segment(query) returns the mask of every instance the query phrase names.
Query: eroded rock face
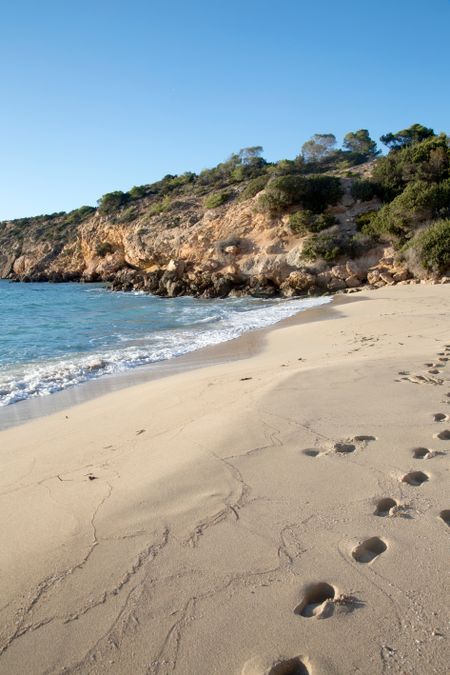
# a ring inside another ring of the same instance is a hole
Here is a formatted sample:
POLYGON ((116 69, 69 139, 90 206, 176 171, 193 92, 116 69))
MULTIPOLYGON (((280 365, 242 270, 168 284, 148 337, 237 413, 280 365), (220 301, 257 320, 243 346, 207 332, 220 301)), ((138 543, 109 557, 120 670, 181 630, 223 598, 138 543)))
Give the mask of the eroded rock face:
MULTIPOLYGON (((365 284, 376 287, 397 283, 412 283, 411 274, 404 264, 396 262, 392 250, 377 246, 355 260, 338 260, 334 265, 319 260, 310 265, 303 255, 304 236, 297 235, 289 228, 289 214, 275 216, 255 210, 255 198, 242 201, 233 199, 218 208, 204 209, 203 197, 191 196, 173 202, 168 212, 154 213, 151 208, 153 201, 139 202, 130 221, 120 212, 109 217, 94 212, 85 220, 75 225, 62 237, 46 238, 38 228, 26 229, 25 236, 17 237, 15 223, 0 223, 0 277, 27 281, 110 281, 112 289, 128 291, 136 289, 170 298, 186 294, 200 297, 223 297, 249 294, 256 297, 291 296, 349 291, 365 284)), ((330 209, 346 226, 358 210, 367 207, 342 203, 330 209)), ((44 235, 48 224, 43 222, 44 235)))

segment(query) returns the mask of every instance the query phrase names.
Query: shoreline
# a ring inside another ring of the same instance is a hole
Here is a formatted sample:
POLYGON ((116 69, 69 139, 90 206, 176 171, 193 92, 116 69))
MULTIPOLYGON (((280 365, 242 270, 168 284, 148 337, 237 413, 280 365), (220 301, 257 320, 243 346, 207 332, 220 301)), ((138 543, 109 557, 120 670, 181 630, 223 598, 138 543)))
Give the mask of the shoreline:
POLYGON ((450 286, 389 287, 359 294, 299 314, 271 327, 237 339, 244 358, 211 363, 105 394, 67 409, 0 432, 0 511, 3 516, 3 545, 0 550, 1 594, 0 674, 33 675, 54 672, 88 675, 268 675, 301 661, 308 675, 445 674, 450 660, 447 586, 450 581, 448 568, 450 456, 450 286))
POLYGON ((217 344, 208 345, 179 356, 130 369, 124 372, 104 375, 94 379, 85 381, 49 395, 34 397, 5 406, 0 407, 0 431, 58 412, 62 412, 74 406, 110 393, 182 372, 232 360, 239 360, 255 354, 260 349, 268 332, 297 321, 308 320, 310 318, 300 319, 305 313, 313 320, 317 320, 314 312, 323 312, 330 308, 348 300, 348 295, 331 296, 330 302, 316 307, 301 309, 293 315, 263 328, 251 329, 239 336, 217 344))

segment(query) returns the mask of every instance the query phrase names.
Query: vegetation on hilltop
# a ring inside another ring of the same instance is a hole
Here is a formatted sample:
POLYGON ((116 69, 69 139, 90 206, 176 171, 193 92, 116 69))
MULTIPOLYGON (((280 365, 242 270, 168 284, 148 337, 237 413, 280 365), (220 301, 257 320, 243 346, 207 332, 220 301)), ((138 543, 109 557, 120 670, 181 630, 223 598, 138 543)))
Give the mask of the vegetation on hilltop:
MULTIPOLYGON (((449 265, 450 171, 450 146, 448 136, 417 123, 405 129, 384 134, 380 140, 389 150, 384 156, 366 129, 347 132, 340 149, 332 133, 316 134, 304 143, 297 157, 271 162, 264 159, 261 145, 244 148, 216 166, 197 173, 187 172, 180 175, 167 175, 155 183, 132 187, 128 192, 114 191, 101 196, 97 208, 88 205, 72 211, 0 222, 0 247, 19 251, 24 241, 41 243, 58 249, 75 240, 80 227, 86 222, 119 224, 125 228, 137 221, 143 225, 157 222, 159 227, 173 228, 182 222, 182 212, 193 203, 206 210, 226 208, 237 199, 240 203, 253 198, 252 208, 278 221, 286 216, 292 234, 307 238, 304 245, 304 260, 322 259, 331 262, 342 256, 356 255, 378 242, 390 243, 403 255, 410 255, 414 249, 416 259, 426 270, 442 272, 449 265), (334 215, 333 208, 340 204, 344 193, 355 202, 368 204, 368 210, 355 216, 352 227, 344 227, 334 215)), ((116 249, 105 241, 98 246, 98 255, 104 257, 116 249)))

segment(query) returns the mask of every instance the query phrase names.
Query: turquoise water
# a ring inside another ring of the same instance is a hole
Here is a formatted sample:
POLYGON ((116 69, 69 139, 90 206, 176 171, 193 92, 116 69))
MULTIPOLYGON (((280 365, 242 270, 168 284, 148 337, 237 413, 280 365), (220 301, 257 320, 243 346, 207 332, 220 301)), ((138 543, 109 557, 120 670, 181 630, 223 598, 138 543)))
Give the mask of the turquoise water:
POLYGON ((237 337, 246 331, 267 326, 307 308, 328 302, 327 298, 283 300, 266 300, 247 298, 216 300, 200 300, 189 297, 166 299, 135 293, 114 293, 97 284, 52 284, 38 283, 22 284, 0 281, 0 407, 26 399, 50 394, 95 378, 182 355, 208 345, 220 343, 237 337))

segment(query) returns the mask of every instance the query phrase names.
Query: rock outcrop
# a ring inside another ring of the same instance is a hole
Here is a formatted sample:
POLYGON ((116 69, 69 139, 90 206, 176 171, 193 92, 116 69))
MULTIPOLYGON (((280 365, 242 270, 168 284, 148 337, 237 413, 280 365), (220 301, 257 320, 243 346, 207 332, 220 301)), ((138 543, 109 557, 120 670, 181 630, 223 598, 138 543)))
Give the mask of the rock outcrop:
MULTIPOLYGON (((93 209, 77 222, 67 225, 67 214, 0 223, 0 276, 7 279, 25 281, 107 281, 114 290, 140 290, 162 296, 173 297, 188 294, 200 297, 222 297, 249 294, 256 297, 291 296, 353 290, 366 285, 376 288, 397 283, 410 283, 412 275, 407 266, 396 261, 392 250, 381 245, 373 246, 353 259, 340 258, 333 264, 320 260, 310 262, 302 253, 307 236, 296 235, 289 226, 289 212, 278 217, 256 209, 257 195, 246 200, 240 196, 245 185, 235 189, 231 198, 224 204, 215 208, 204 208, 204 196, 192 195, 172 201, 169 208, 159 212, 152 197, 139 198, 131 209, 118 209, 115 213, 106 215, 93 209)), ((356 219, 360 214, 379 207, 375 199, 368 203, 354 201, 350 196, 349 181, 344 179, 344 196, 340 204, 329 209, 338 223, 333 228, 348 235, 356 231, 356 219)))

